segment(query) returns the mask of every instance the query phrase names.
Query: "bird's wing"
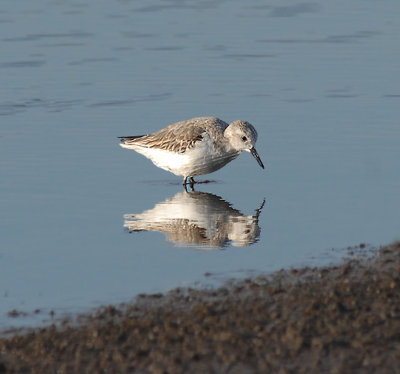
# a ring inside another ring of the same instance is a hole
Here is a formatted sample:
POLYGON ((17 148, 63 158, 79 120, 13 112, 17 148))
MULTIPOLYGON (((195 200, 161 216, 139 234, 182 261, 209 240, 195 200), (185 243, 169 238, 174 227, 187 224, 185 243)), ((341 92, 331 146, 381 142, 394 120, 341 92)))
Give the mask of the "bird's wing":
POLYGON ((125 144, 132 144, 143 147, 152 148, 156 148, 177 153, 183 153, 194 146, 198 142, 204 139, 207 132, 212 138, 215 132, 222 132, 228 125, 219 119, 214 117, 200 117, 176 123, 168 126, 155 133, 139 137, 123 137, 122 140, 125 144))
POLYGON ((195 143, 202 140, 205 130, 203 127, 195 126, 177 126, 171 125, 155 133, 140 137, 127 137, 123 138, 124 144, 133 144, 144 147, 151 148, 156 148, 177 153, 183 153, 188 149, 194 146, 195 143))

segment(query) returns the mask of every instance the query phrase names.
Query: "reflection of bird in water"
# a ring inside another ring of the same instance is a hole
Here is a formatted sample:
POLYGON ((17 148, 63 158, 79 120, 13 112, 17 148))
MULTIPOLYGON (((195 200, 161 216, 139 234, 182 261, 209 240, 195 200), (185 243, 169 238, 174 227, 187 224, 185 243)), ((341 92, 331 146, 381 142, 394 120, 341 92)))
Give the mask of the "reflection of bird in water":
POLYGON ((187 179, 192 187, 195 182, 193 177, 210 173, 221 168, 234 159, 243 151, 249 151, 254 157, 260 166, 265 168, 255 148, 255 144, 257 140, 257 132, 251 124, 245 121, 235 121, 229 124, 215 117, 199 117, 173 124, 155 133, 149 135, 120 137, 122 147, 132 149, 150 159, 156 166, 169 171, 179 176, 183 176, 183 184, 187 185, 187 179))
POLYGON ((258 219, 265 202, 257 209, 254 215, 245 216, 220 197, 212 194, 194 191, 190 192, 183 191, 178 193, 173 197, 155 205, 153 209, 145 211, 139 214, 124 214, 124 225, 130 232, 139 231, 153 231, 164 232, 167 236, 167 240, 175 243, 202 247, 221 248, 231 244, 235 246, 247 246, 257 241, 260 234, 260 228, 258 224, 258 219))

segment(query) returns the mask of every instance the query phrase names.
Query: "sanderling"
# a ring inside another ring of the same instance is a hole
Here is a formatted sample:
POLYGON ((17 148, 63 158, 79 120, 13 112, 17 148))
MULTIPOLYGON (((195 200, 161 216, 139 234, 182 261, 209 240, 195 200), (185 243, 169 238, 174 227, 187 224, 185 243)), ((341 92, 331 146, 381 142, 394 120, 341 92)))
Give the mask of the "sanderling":
POLYGON ((189 177, 189 184, 193 186, 195 176, 211 173, 221 168, 234 159, 243 151, 250 151, 260 166, 265 168, 255 148, 257 133, 254 127, 249 122, 238 120, 229 124, 215 117, 198 117, 170 125, 159 131, 148 135, 120 137, 121 141, 121 147, 132 149, 148 158, 157 166, 179 176, 183 176, 183 184, 187 185, 189 177))

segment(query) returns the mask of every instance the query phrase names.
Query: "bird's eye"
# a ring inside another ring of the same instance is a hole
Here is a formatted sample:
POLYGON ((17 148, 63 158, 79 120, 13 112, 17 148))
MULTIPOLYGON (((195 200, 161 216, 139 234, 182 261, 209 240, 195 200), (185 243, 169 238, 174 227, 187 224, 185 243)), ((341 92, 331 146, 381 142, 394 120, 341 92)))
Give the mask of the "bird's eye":
POLYGON ((247 141, 247 137, 245 136, 243 136, 242 139, 243 141, 247 141))

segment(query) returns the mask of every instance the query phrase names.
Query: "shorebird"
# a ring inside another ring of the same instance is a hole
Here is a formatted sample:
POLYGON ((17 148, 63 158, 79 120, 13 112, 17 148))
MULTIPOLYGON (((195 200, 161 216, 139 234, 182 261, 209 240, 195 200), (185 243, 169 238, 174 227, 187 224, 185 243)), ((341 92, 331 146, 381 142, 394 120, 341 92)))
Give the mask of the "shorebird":
POLYGON ((265 168, 255 148, 257 133, 254 127, 246 121, 238 120, 229 124, 216 117, 199 117, 169 125, 157 132, 148 135, 119 137, 121 141, 121 147, 134 150, 148 158, 157 166, 183 178, 183 185, 196 183, 192 177, 214 172, 236 158, 243 151, 249 151, 254 157, 260 166, 265 168))

